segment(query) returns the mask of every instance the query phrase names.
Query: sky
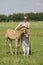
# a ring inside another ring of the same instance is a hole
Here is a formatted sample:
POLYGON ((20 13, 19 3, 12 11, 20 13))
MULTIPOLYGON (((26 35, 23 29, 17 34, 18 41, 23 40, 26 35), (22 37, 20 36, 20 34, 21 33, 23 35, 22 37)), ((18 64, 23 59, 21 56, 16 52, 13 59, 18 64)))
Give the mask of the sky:
POLYGON ((43 12, 43 0, 0 0, 0 14, 6 14, 7 15, 15 13, 28 13, 35 12, 33 13, 39 12, 43 12))

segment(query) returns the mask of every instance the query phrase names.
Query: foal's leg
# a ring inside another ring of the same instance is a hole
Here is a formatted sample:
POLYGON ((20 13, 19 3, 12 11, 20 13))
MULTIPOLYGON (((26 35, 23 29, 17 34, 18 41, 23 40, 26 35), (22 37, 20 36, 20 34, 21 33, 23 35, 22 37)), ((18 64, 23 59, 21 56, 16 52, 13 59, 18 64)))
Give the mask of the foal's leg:
POLYGON ((19 53, 18 52, 19 46, 19 40, 18 39, 14 40, 16 41, 16 47, 15 54, 19 53))
POLYGON ((8 39, 5 39, 5 54, 7 51, 7 43, 8 39))
POLYGON ((11 54, 13 55, 12 44, 12 40, 10 38, 10 42, 9 45, 11 54))

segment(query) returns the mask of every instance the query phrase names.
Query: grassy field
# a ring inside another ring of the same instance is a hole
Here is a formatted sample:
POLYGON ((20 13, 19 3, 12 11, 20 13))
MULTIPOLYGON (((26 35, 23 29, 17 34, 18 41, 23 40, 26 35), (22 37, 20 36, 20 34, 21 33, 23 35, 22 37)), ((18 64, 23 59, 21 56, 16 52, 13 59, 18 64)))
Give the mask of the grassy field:
MULTIPOLYGON (((31 33, 30 38, 32 49, 32 55, 24 56, 22 55, 24 54, 20 54, 17 56, 14 55, 12 56, 9 51, 9 45, 7 48, 8 53, 5 55, 5 51, 4 40, 4 34, 5 30, 9 29, 10 28, 15 29, 15 28, 18 24, 18 22, 13 23, 15 22, 10 22, 6 23, 8 22, 4 23, 2 23, 4 22, 0 23, 0 65, 43 65, 43 22, 39 21, 40 22, 31 22, 31 33)), ((14 49, 15 45, 14 41, 13 40, 12 47, 13 45, 13 51, 15 48, 14 49)), ((23 49, 21 48, 20 48, 21 50, 23 49)))

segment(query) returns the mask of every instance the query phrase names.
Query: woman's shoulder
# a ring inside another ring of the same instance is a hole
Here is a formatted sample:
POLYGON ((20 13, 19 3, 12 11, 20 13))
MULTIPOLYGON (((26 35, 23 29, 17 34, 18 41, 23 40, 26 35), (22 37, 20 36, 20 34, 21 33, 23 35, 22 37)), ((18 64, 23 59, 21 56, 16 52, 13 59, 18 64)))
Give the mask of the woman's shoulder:
POLYGON ((29 24, 30 24, 30 22, 26 22, 29 24))

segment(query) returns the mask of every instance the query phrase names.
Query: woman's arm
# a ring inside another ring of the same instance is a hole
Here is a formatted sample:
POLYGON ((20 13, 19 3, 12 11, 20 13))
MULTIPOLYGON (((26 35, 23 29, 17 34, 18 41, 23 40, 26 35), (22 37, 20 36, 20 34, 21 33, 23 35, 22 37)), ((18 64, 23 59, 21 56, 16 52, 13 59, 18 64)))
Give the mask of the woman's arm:
POLYGON ((19 24, 15 29, 16 30, 20 28, 21 25, 22 27, 22 22, 20 23, 19 24))

